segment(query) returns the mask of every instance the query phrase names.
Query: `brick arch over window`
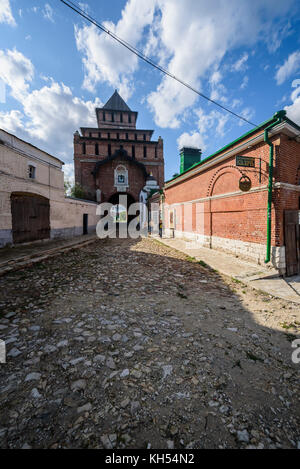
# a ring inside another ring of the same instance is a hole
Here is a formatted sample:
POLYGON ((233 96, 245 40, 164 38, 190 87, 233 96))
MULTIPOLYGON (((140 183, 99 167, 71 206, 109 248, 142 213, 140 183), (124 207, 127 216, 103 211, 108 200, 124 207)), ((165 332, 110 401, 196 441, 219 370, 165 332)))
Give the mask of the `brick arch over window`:
MULTIPOLYGON (((212 196, 217 182, 219 181, 222 176, 230 174, 232 178, 238 177, 239 179, 242 175, 243 177, 243 172, 238 168, 237 167, 232 165, 229 165, 218 169, 214 174, 210 181, 209 185, 208 186, 207 195, 208 197, 212 196)), ((232 192, 232 190, 228 190, 228 192, 232 192)), ((238 190, 238 185, 236 189, 238 190)))

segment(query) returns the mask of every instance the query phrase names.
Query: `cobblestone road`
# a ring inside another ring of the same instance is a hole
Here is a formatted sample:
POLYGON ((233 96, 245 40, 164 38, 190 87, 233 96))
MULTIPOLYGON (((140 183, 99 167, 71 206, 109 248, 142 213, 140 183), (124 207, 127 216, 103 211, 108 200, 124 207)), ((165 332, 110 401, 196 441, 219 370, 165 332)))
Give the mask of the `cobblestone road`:
POLYGON ((185 448, 294 448, 300 445, 299 365, 293 364, 291 342, 299 332, 299 306, 258 293, 217 273, 177 252, 153 240, 112 240, 100 241, 79 250, 67 253, 0 279, 0 336, 7 344, 7 364, 0 364, 0 448, 185 448))

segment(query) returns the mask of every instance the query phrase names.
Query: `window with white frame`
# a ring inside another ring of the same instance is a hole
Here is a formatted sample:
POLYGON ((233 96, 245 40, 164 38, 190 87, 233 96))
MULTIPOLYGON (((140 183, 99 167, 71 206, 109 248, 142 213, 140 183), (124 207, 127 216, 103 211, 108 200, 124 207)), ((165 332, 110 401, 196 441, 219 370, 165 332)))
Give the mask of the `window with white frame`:
POLYGON ((119 165, 115 170, 115 186, 127 186, 128 184, 128 171, 125 166, 121 165, 119 165))

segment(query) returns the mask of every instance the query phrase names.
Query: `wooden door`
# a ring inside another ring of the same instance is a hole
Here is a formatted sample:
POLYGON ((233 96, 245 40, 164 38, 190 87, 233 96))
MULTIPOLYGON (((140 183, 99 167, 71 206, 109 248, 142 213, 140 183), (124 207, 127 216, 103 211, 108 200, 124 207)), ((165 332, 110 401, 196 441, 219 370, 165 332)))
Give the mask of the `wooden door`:
POLYGON ((87 235, 88 233, 88 214, 83 214, 83 235, 87 235))
POLYGON ((22 243, 42 239, 46 239, 50 237, 50 207, 49 200, 41 196, 34 194, 20 194, 12 194, 11 199, 12 222, 13 240, 14 243, 22 243))
POLYGON ((286 267, 286 275, 288 276, 297 275, 300 271, 300 262, 299 229, 299 212, 294 210, 286 210, 285 213, 285 233, 286 267))

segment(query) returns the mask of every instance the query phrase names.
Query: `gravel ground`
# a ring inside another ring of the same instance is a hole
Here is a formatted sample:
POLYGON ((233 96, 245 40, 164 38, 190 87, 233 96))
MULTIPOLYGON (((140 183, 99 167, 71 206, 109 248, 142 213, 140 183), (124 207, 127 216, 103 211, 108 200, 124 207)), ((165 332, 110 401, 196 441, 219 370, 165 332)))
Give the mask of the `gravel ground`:
POLYGON ((0 278, 0 336, 7 344, 7 363, 0 365, 0 448, 268 448, 300 448, 299 364, 293 364, 291 341, 299 335, 300 315, 298 306, 254 291, 153 240, 100 240, 91 245, 0 278))

